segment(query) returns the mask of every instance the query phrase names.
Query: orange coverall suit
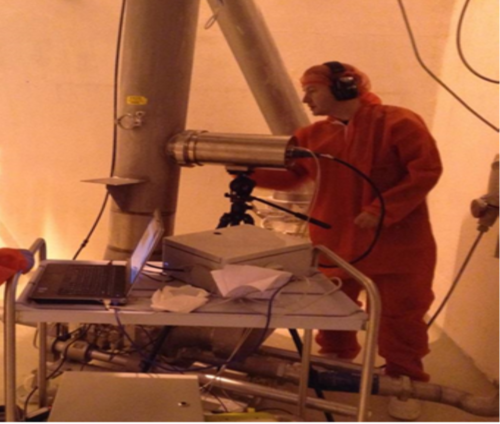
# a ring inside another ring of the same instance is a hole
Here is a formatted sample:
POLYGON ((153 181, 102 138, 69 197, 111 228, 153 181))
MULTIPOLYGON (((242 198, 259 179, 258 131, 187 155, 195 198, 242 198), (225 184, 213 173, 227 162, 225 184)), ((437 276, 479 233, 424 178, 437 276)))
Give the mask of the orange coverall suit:
MULTIPOLYGON (((441 176, 442 169, 439 154, 434 141, 421 118, 413 112, 399 107, 376 104, 362 104, 347 125, 330 117, 298 130, 296 134, 298 145, 316 152, 329 154, 356 167, 369 177, 383 194, 386 211, 384 225, 377 243, 371 253, 354 265, 375 282, 381 295, 382 313, 379 340, 379 354, 386 359, 386 374, 393 376, 406 375, 415 380, 428 381, 430 376, 424 372, 421 359, 429 352, 426 325, 423 318, 434 298, 431 287, 436 261, 436 245, 433 237, 425 197, 441 176)), ((324 245, 350 262, 358 257, 367 249, 376 231, 360 229, 353 224, 355 219, 363 210, 379 216, 380 204, 371 187, 358 175, 346 166, 328 159, 320 159, 320 170, 317 171, 314 159, 299 159, 290 171, 258 169, 250 176, 262 187, 284 190, 299 185, 307 179, 315 179, 317 172, 321 172, 320 185, 317 200, 311 213, 313 217, 328 223, 333 227, 328 230, 310 224, 310 238, 314 245, 324 245)), ((320 331, 316 338, 324 353, 334 353, 341 358, 354 358, 360 351, 355 332, 320 331)), ((325 275, 344 278, 343 290, 354 300, 358 298, 360 286, 336 268, 321 268, 325 275)))
POLYGON ((19 271, 27 272, 30 266, 26 258, 20 253, 18 249, 6 248, 0 248, 0 284, 4 283, 4 282, 10 278, 19 271))

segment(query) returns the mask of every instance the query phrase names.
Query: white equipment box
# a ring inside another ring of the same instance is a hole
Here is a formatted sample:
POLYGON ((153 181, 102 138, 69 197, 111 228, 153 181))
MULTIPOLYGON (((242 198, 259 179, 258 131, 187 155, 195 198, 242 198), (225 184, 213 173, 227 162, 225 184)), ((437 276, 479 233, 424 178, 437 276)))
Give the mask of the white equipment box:
POLYGON ((201 398, 199 392, 199 385, 197 376, 136 373, 102 372, 82 372, 72 371, 63 373, 61 380, 49 418, 50 422, 199 422, 204 420, 201 398))
POLYGON ((220 229, 188 234, 167 237, 163 239, 163 262, 165 267, 175 271, 166 271, 175 278, 187 283, 204 289, 213 293, 217 292, 215 283, 210 272, 215 269, 220 269, 229 264, 234 265, 252 265, 287 271, 299 277, 311 275, 313 270, 312 261, 312 246, 308 240, 275 232, 251 225, 240 225, 220 229))

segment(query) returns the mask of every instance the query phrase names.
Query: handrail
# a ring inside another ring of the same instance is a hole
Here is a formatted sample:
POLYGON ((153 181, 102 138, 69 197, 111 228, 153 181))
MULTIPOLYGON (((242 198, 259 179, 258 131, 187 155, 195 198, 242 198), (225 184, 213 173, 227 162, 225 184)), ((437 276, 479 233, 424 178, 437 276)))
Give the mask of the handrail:
POLYGON ((357 419, 362 422, 366 421, 368 414, 368 407, 372 384, 378 334, 380 324, 381 306, 380 296, 377 288, 373 281, 329 249, 321 245, 316 245, 313 250, 313 261, 317 264, 318 254, 322 253, 332 262, 336 264, 364 287, 367 293, 368 302, 369 306, 367 311, 369 318, 368 324, 366 331, 365 348, 363 354, 363 366, 361 377, 359 406, 357 419))
MULTIPOLYGON (((15 303, 16 301, 16 292, 19 278, 22 272, 18 272, 6 282, 4 298, 4 376, 5 404, 6 422, 12 422, 17 420, 16 413, 16 329, 15 303)), ((41 261, 46 259, 46 244, 44 239, 38 237, 29 249, 34 255, 38 253, 38 259, 41 261)))

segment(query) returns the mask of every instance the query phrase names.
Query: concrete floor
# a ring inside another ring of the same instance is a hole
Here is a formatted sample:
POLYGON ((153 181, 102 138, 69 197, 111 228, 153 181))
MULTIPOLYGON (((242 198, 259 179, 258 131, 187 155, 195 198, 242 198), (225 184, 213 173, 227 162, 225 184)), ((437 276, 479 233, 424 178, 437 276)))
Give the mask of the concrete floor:
MULTIPOLYGON (((438 384, 464 391, 481 396, 498 396, 495 386, 475 367, 471 359, 465 356, 461 350, 445 335, 440 333, 439 329, 432 328, 430 332, 431 338, 431 352, 425 359, 426 370, 432 375, 432 383, 438 384)), ((24 381, 37 366, 37 350, 33 344, 35 329, 31 327, 17 326, 17 381, 20 386, 24 381)), ((427 402, 423 402, 423 413, 418 421, 427 422, 460 422, 473 421, 498 422, 498 417, 479 417, 446 405, 427 402)), ((388 397, 373 396, 371 402, 371 416, 370 421, 384 422, 397 420, 391 418, 387 413, 388 397)), ((268 340, 266 344, 277 347, 294 350, 293 344, 286 330, 277 330, 268 340)), ((327 398, 341 402, 354 403, 357 395, 339 393, 328 393, 327 398)), ((308 411, 306 421, 325 421, 323 414, 315 411, 308 411)), ((335 416, 336 421, 353 421, 353 417, 335 416)), ((285 408, 295 414, 294 408, 287 405, 274 405, 281 409, 285 408)), ((0 355, 2 359, 1 376, 3 381, 3 349, 0 349, 0 355)), ((4 397, 3 383, 0 389, 0 395, 4 397)), ((3 326, 0 326, 0 331, 3 341, 3 326)), ((377 365, 383 364, 382 360, 378 357, 377 365)), ((297 420, 297 417, 289 416, 293 420, 297 420)))

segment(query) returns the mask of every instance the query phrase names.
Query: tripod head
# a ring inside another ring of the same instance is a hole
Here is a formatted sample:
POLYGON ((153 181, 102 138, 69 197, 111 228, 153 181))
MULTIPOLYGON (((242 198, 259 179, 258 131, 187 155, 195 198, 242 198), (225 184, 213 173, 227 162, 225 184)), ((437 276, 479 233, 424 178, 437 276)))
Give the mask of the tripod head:
POLYGON ((237 198, 241 198, 246 199, 250 197, 253 190, 256 184, 254 180, 251 179, 248 175, 248 171, 243 172, 238 172, 236 177, 229 183, 230 193, 225 195, 228 197, 234 196, 237 198))
POLYGON ((233 170, 228 170, 229 173, 237 176, 229 183, 230 193, 225 193, 225 197, 229 198, 231 203, 231 209, 229 213, 225 213, 221 218, 217 227, 217 228, 221 228, 229 226, 240 225, 242 222, 246 224, 254 224, 255 222, 252 216, 247 213, 247 211, 253 209, 253 206, 247 203, 253 201, 253 197, 251 194, 256 184, 248 175, 253 171, 249 169, 235 171, 233 170))

